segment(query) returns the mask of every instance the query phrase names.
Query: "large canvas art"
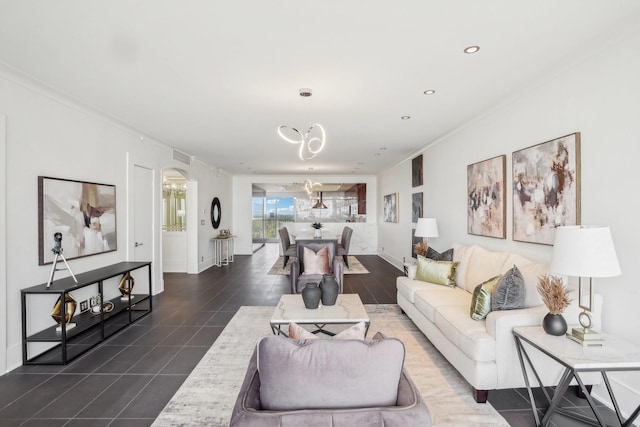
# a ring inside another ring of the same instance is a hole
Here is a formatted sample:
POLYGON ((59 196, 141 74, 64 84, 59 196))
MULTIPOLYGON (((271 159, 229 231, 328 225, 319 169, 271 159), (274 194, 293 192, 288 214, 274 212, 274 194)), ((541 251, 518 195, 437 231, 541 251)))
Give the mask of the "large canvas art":
POLYGON ((412 187, 415 187, 423 185, 423 155, 420 155, 412 159, 412 187))
POLYGON ((518 151, 513 153, 513 240, 519 241, 552 245, 555 237, 555 228, 566 225, 580 225, 580 133, 574 133, 518 151))
POLYGON ((468 187, 467 191, 468 201, 468 233, 478 235, 497 238, 506 238, 506 214, 504 185, 506 181, 505 172, 506 156, 504 155, 466 166, 468 187))
POLYGON ((116 194, 114 185, 100 184, 39 176, 38 181, 39 207, 39 265, 53 262, 54 255, 51 250, 54 246, 54 233, 61 233, 63 254, 66 259, 72 259, 117 250, 116 211, 116 194))
POLYGON ((422 192, 418 193, 412 193, 412 222, 417 223, 419 218, 423 217, 423 193, 422 192))

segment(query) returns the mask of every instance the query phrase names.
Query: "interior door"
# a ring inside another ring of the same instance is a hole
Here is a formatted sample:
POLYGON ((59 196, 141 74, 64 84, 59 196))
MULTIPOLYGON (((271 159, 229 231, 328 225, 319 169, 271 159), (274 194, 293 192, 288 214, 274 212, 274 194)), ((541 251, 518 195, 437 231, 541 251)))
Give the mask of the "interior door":
POLYGON ((132 234, 134 239, 133 261, 153 261, 153 170, 138 165, 134 165, 134 195, 133 205, 134 212, 133 217, 134 229, 132 234))

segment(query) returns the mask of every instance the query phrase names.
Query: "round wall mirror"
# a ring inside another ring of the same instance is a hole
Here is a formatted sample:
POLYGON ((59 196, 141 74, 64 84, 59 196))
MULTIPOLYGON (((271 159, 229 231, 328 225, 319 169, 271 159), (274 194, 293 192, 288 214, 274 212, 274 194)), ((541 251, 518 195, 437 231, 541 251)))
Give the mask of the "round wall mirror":
POLYGON ((216 197, 212 200, 211 207, 211 222, 214 229, 218 229, 220 225, 221 219, 221 207, 220 200, 216 197))

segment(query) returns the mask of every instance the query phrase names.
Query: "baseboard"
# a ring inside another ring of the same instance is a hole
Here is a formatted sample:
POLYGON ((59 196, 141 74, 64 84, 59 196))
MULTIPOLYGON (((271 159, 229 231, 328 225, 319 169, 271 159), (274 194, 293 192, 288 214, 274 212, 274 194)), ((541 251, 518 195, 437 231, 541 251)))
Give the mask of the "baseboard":
POLYGON ((393 265, 398 269, 401 271, 405 271, 403 269, 403 265, 402 261, 383 252, 379 252, 377 255, 382 258, 386 261, 393 265))
MULTIPOLYGON (((640 383, 631 385, 625 382, 628 378, 621 378, 622 375, 627 376, 630 374, 620 373, 610 373, 608 376, 617 401, 621 409, 622 415, 626 420, 636 408, 640 401, 640 383)), ((608 392, 604 383, 593 387, 592 396, 600 402, 613 410, 613 406, 610 400, 608 392)), ((633 425, 640 426, 640 418, 635 420, 633 425)), ((635 377, 639 377, 637 374, 635 377)))

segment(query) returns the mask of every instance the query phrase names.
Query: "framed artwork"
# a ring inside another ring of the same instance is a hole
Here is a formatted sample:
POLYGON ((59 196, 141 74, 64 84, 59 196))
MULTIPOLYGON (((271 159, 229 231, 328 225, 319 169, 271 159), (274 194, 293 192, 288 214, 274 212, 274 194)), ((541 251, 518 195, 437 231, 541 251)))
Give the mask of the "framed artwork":
POLYGON ((555 228, 559 226, 580 225, 580 133, 575 133, 514 152, 512 161, 513 173, 513 240, 541 244, 552 245, 555 237, 555 228))
POLYGON ((392 193, 394 194, 384 195, 384 207, 383 211, 384 221, 387 222, 398 223, 398 193, 392 193))
POLYGON ((116 190, 114 185, 101 184, 40 176, 38 176, 38 206, 39 264, 44 265, 53 262, 54 254, 50 249, 59 244, 54 239, 54 233, 61 233, 63 254, 67 260, 117 250, 116 207, 116 190))
POLYGON ((423 155, 420 155, 412 159, 412 187, 415 187, 423 185, 423 155))
POLYGON ((422 192, 418 193, 412 193, 412 222, 417 223, 419 218, 423 217, 423 193, 422 192))
POLYGON ((468 226, 468 234, 478 235, 506 239, 506 210, 504 185, 506 181, 506 155, 502 155, 467 166, 468 226))

